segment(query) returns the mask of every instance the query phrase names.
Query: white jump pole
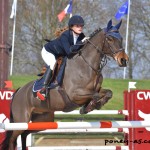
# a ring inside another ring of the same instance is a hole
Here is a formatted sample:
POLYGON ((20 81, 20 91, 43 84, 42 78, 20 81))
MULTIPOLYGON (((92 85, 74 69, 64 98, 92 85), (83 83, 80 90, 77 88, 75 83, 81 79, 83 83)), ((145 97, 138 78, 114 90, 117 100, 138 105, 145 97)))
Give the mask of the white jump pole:
POLYGON ((106 133, 120 132, 129 133, 129 129, 127 128, 101 128, 97 129, 98 128, 94 129, 52 129, 41 131, 39 132, 34 134, 38 134, 39 133, 39 134, 44 133, 104 133, 108 132, 106 133))
POLYGON ((88 128, 86 129, 93 128, 139 128, 150 127, 150 122, 148 121, 101 121, 99 122, 51 122, 27 123, 11 123, 3 124, 5 123, 0 123, 0 129, 11 130, 37 130, 54 129, 83 129, 88 128))
MULTIPOLYGON (((85 115, 115 115, 119 114, 128 115, 128 110, 96 110, 92 111, 85 115)), ((55 113, 55 115, 81 115, 79 112, 79 110, 75 110, 70 112, 65 113, 67 112, 57 111, 55 113)))
POLYGON ((50 147, 43 147, 39 146, 41 147, 28 147, 28 150, 119 150, 117 149, 122 150, 129 150, 128 146, 60 146, 54 147, 56 146, 50 147))

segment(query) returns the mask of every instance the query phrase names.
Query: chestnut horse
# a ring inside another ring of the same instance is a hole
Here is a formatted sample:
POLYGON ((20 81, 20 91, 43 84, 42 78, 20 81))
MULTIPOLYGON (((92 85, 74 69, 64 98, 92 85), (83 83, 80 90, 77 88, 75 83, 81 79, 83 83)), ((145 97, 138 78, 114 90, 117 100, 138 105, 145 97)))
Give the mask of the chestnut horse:
MULTIPOLYGON (((33 94, 32 89, 34 81, 28 83, 24 86, 15 92, 12 102, 11 107, 11 118, 10 122, 39 122, 54 122, 54 111, 60 111, 69 112, 81 106, 80 113, 85 114, 95 109, 100 109, 112 96, 112 91, 107 89, 102 89, 101 86, 103 79, 101 72, 102 68, 106 65, 108 56, 113 58, 117 62, 120 67, 126 67, 128 61, 128 57, 124 50, 122 46, 122 38, 119 32, 120 27, 122 22, 120 21, 117 25, 113 26, 111 19, 108 23, 106 28, 97 30, 91 35, 89 40, 85 44, 79 52, 70 59, 67 59, 64 75, 62 86, 51 89, 48 100, 44 101, 38 100, 33 94)), ((8 131, 5 139, 1 145, 2 150, 15 150, 17 137, 21 134, 22 144, 22 150, 26 150, 26 137, 29 133, 38 131, 27 131, 19 130, 17 131, 8 131)))

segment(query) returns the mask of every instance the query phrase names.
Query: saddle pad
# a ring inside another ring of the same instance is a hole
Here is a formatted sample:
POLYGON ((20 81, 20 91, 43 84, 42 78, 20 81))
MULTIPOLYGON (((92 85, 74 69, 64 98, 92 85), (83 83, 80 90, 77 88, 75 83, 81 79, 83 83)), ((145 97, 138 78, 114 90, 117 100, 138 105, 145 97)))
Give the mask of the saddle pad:
MULTIPOLYGON (((63 79, 65 68, 67 57, 66 57, 62 59, 64 60, 63 61, 60 67, 60 69, 56 78, 57 84, 52 82, 53 83, 49 83, 51 84, 47 87, 50 89, 52 89, 59 85, 61 86, 63 79)), ((42 89, 43 87, 44 82, 45 78, 45 74, 42 78, 38 79, 34 82, 33 89, 32 87, 33 92, 36 92, 42 89)))

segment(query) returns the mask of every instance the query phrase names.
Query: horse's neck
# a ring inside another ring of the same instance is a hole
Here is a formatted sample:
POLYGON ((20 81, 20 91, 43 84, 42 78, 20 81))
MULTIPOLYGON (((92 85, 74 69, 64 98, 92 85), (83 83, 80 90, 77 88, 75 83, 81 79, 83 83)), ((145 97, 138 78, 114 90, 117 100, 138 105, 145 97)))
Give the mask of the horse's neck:
POLYGON ((101 56, 100 52, 97 52, 102 49, 103 45, 103 37, 104 37, 102 32, 100 32, 98 33, 93 37, 91 38, 89 43, 84 47, 83 54, 82 54, 83 56, 93 68, 98 69, 99 69, 100 61, 101 63, 101 57, 99 56, 101 56))
POLYGON ((89 87, 89 85, 91 89, 91 85, 94 85, 96 77, 97 77, 97 72, 100 67, 101 57, 101 55, 96 49, 93 45, 94 45, 100 49, 102 48, 103 44, 103 38, 101 38, 105 36, 99 37, 102 36, 98 32, 95 36, 90 39, 90 40, 92 43, 92 44, 89 42, 82 48, 81 55, 75 55, 73 59, 69 59, 67 60, 65 72, 63 81, 65 86, 65 89, 69 89, 70 90, 83 87, 89 87))

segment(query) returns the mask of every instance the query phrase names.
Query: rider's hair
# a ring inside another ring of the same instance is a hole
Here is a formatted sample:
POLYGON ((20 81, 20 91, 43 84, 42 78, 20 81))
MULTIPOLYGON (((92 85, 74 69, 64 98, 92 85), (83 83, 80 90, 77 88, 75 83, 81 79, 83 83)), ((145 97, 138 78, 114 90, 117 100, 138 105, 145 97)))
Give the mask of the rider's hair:
POLYGON ((60 37, 63 32, 69 29, 67 26, 65 27, 56 29, 55 34, 54 32, 55 37, 60 37))

